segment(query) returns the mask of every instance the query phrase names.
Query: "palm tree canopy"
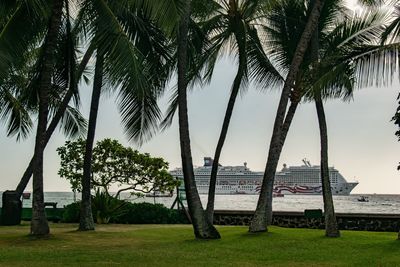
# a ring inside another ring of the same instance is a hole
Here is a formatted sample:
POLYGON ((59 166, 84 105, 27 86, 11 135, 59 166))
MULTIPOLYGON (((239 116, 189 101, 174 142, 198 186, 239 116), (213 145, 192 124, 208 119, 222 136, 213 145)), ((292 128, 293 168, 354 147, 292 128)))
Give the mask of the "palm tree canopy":
MULTIPOLYGON (((4 1, 0 7, 0 13, 4 14, 4 20, 0 22, 0 56, 4 59, 0 67, 0 94, 5 97, 1 97, 0 113, 1 119, 6 122, 8 136, 16 135, 18 139, 27 137, 33 125, 31 117, 37 112, 38 104, 38 83, 43 53, 42 46, 46 34, 49 17, 49 10, 47 1, 29 1, 29 5, 22 1, 4 1)), ((69 42, 67 27, 69 21, 67 9, 63 25, 60 30, 55 67, 53 73, 50 107, 51 114, 55 113, 67 88, 70 84, 69 75, 70 61, 75 62, 75 53, 65 53, 72 46, 69 42), (72 57, 72 60, 66 57, 72 57)), ((76 108, 69 107, 63 118, 62 129, 67 136, 74 137, 82 135, 86 128, 86 122, 76 108)), ((75 96, 75 105, 79 106, 79 98, 76 91, 75 96)))
MULTIPOLYGON (((379 82, 389 81, 395 67, 391 64, 383 68, 374 68, 368 55, 372 56, 378 49, 389 49, 380 47, 380 37, 383 31, 383 26, 387 21, 387 16, 375 11, 368 11, 359 15, 353 15, 346 7, 344 1, 336 0, 330 0, 325 3, 322 11, 318 29, 318 63, 311 57, 312 45, 308 49, 296 82, 296 87, 302 88, 307 100, 313 99, 314 92, 322 92, 323 97, 337 97, 350 98, 356 86, 360 87, 379 82)), ((304 28, 310 11, 309 4, 303 1, 283 1, 280 5, 276 6, 270 14, 265 30, 267 34, 264 44, 267 50, 267 54, 271 54, 271 60, 282 73, 282 75, 286 75, 288 69, 298 42, 300 38, 300 34, 304 28), (299 23, 299 14, 301 14, 299 23)))
MULTIPOLYGON (((188 80, 192 87, 197 83, 202 85, 211 81, 215 66, 219 58, 226 54, 233 56, 238 59, 237 64, 244 70, 240 81, 241 91, 246 88, 249 81, 253 81, 260 85, 261 89, 271 88, 283 82, 283 78, 270 61, 261 44, 262 35, 260 26, 265 20, 265 15, 276 1, 267 1, 235 0, 228 1, 220 0, 210 0, 206 1, 193 1, 193 10, 190 24, 189 43, 189 69, 188 80)), ((172 119, 177 108, 177 95, 175 92, 170 99, 170 105, 162 125, 164 129, 171 125, 172 119)))
MULTIPOLYGON (((169 26, 162 28, 158 27, 160 19, 155 20, 153 15, 159 12, 159 8, 144 1, 120 1, 88 0, 82 2, 77 20, 77 27, 88 43, 94 44, 98 52, 104 55, 104 71, 105 85, 118 91, 118 103, 127 137, 141 143, 149 139, 158 130, 158 122, 161 116, 157 101, 162 94, 170 74, 169 62, 171 58, 171 47, 165 33, 169 26)), ((172 1, 178 5, 180 1, 172 1)))

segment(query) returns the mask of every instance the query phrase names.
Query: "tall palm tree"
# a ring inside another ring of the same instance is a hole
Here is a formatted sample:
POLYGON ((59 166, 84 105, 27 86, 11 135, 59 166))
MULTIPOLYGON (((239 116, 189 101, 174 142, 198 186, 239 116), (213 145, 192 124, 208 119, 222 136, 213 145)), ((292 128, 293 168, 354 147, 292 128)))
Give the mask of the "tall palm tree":
MULTIPOLYGON (((1 71, 9 76, 0 83, 0 92, 5 97, 1 99, 1 107, 2 119, 8 121, 8 135, 17 134, 17 139, 28 135, 31 128, 31 121, 30 116, 37 114, 40 99, 39 94, 40 89, 39 82, 42 78, 41 74, 46 53, 42 52, 45 48, 42 41, 46 33, 50 11, 39 1, 32 1, 29 6, 17 1, 12 3, 15 10, 7 17, 6 26, 1 30, 0 41, 0 46, 5 55, 13 55, 1 71), (30 14, 31 21, 22 26, 18 23, 26 14, 30 14), (15 35, 16 30, 19 34, 15 35)), ((72 42, 71 31, 69 25, 69 8, 68 1, 65 1, 65 16, 58 31, 54 45, 56 49, 53 53, 51 76, 51 88, 49 92, 48 111, 52 121, 46 131, 46 136, 43 144, 43 150, 61 119, 65 134, 72 137, 80 134, 86 129, 86 122, 77 109, 69 106, 70 99, 75 96, 75 104, 79 104, 71 73, 75 70, 75 47, 72 42)), ((17 188, 17 198, 21 196, 34 170, 35 156, 33 156, 26 171, 17 188)))
MULTIPOLYGON (((188 44, 190 48, 188 58, 189 74, 187 78, 190 83, 210 81, 218 58, 225 53, 232 54, 238 58, 238 68, 236 76, 231 87, 231 94, 228 103, 220 135, 213 160, 206 213, 209 221, 213 222, 214 205, 216 180, 220 156, 226 137, 236 100, 241 88, 245 88, 250 79, 259 83, 263 87, 272 86, 283 80, 278 71, 273 66, 263 51, 258 31, 258 26, 263 20, 263 15, 275 1, 267 3, 260 1, 237 0, 227 1, 211 0, 207 1, 193 1, 192 18, 189 24, 189 37, 188 44)), ((163 122, 163 127, 170 126, 177 106, 177 94, 174 94, 166 118, 163 122)))
MULTIPOLYGON (((312 88, 311 96, 316 106, 317 113, 320 131, 321 147, 321 176, 325 215, 325 222, 326 236, 331 237, 336 237, 340 236, 335 215, 330 182, 328 162, 328 138, 327 125, 323 103, 323 99, 342 97, 345 99, 351 97, 357 83, 363 85, 368 85, 368 78, 362 73, 357 73, 358 56, 367 53, 371 50, 371 46, 375 48, 379 48, 379 43, 382 32, 382 26, 386 22, 385 17, 374 12, 364 13, 361 17, 345 18, 344 22, 335 25, 337 30, 329 32, 323 32, 328 35, 322 41, 316 38, 317 46, 321 45, 320 53, 324 58, 318 61, 313 61, 314 67, 314 73, 310 77, 318 77, 309 88, 312 88), (326 44, 336 44, 340 42, 338 46, 326 44), (361 81, 366 79, 366 83, 361 81)), ((387 77, 383 72, 379 71, 384 83, 389 82, 392 79, 387 77)), ((317 52, 310 51, 312 54, 317 52)), ((312 49, 316 46, 311 46, 312 49)))
POLYGON ((39 105, 38 110, 38 123, 35 144, 34 174, 31 230, 31 234, 37 236, 46 236, 50 232, 44 211, 43 182, 43 164, 44 136, 46 128, 49 111, 52 82, 53 67, 55 66, 55 59, 62 21, 62 16, 63 0, 53 1, 49 6, 46 1, 38 0, 28 2, 22 1, 12 2, 15 6, 0 35, 0 62, 0 80, 4 80, 12 72, 11 68, 15 62, 15 59, 20 59, 22 55, 28 51, 31 46, 41 43, 40 50, 40 56, 37 64, 38 70, 35 87, 38 94, 39 105))
MULTIPOLYGON (((351 19, 346 15, 348 11, 344 8, 342 1, 326 1, 320 20, 318 31, 314 33, 312 40, 299 74, 289 110, 286 116, 281 143, 283 145, 293 117, 300 99, 307 91, 307 97, 316 103, 321 135, 321 176, 323 188, 326 228, 326 236, 339 236, 334 210, 330 187, 327 157, 327 142, 326 121, 323 108, 322 97, 350 97, 356 80, 360 84, 366 78, 361 76, 356 78, 356 65, 359 56, 376 48, 371 40, 377 40, 382 24, 381 17, 374 14, 367 15, 362 19, 355 17, 351 19)), ((296 40, 296 29, 299 25, 298 21, 294 22, 290 17, 285 18, 279 11, 274 18, 275 24, 270 30, 273 39, 269 45, 279 45, 281 49, 273 48, 277 51, 274 58, 286 65, 279 68, 288 68, 290 59, 285 57, 292 54, 287 46, 287 39, 296 40), (282 27, 287 27, 286 33, 279 31, 282 27)), ((297 5, 287 6, 286 10, 292 9, 292 14, 304 14, 301 25, 305 25, 307 11, 301 0, 297 5)))
POLYGON ((178 47, 177 52, 178 84, 178 97, 177 101, 179 108, 179 129, 182 166, 184 177, 184 182, 188 206, 192 221, 195 237, 201 239, 219 239, 220 237, 219 233, 208 219, 203 209, 197 189, 195 181, 191 151, 188 118, 187 98, 188 76, 187 78, 188 70, 187 66, 188 60, 188 42, 189 24, 191 13, 191 2, 193 1, 188 0, 185 5, 183 14, 182 14, 177 36, 177 43, 178 47))
POLYGON ((162 32, 156 28, 145 8, 141 5, 128 2, 117 2, 101 0, 89 0, 82 3, 78 23, 83 32, 89 32, 88 41, 97 48, 96 63, 90 112, 83 171, 81 213, 79 230, 94 230, 94 226, 91 209, 90 181, 91 171, 91 161, 100 96, 105 84, 112 88, 118 88, 119 92, 118 100, 124 125, 130 138, 142 142, 151 136, 156 130, 157 121, 160 117, 160 112, 157 104, 157 100, 161 93, 169 74, 165 65, 169 58, 169 51, 166 47, 167 42, 162 32))
POLYGON ((267 231, 267 223, 272 220, 272 192, 275 173, 281 151, 283 146, 282 139, 282 128, 284 124, 286 111, 290 93, 295 84, 295 81, 300 69, 305 54, 312 36, 318 25, 321 11, 325 1, 323 0, 315 0, 309 18, 296 48, 282 92, 278 107, 273 129, 267 163, 263 178, 263 182, 255 213, 250 225, 249 230, 251 232, 260 232, 267 231))
POLYGON ((209 36, 211 44, 205 50, 203 60, 208 61, 207 67, 206 78, 210 80, 216 60, 219 55, 230 49, 231 54, 235 54, 238 59, 238 67, 236 75, 231 88, 231 92, 218 141, 213 159, 211 173, 210 177, 207 208, 206 210, 209 221, 212 223, 213 219, 215 196, 215 189, 220 156, 226 138, 235 103, 241 87, 246 87, 250 78, 260 82, 263 87, 272 86, 283 79, 278 72, 273 66, 264 52, 262 48, 257 25, 263 22, 263 15, 269 7, 264 1, 234 0, 228 1, 214 1, 210 5, 207 19, 200 23, 205 34, 209 36))
POLYGON ((34 153, 35 155, 34 161, 33 182, 32 216, 31 223, 31 234, 38 236, 49 235, 49 228, 45 214, 44 207, 43 178, 43 159, 44 147, 49 109, 49 105, 51 85, 51 76, 54 65, 54 57, 57 46, 58 33, 61 25, 63 4, 63 0, 55 0, 52 4, 49 25, 43 48, 43 59, 39 82, 39 101, 38 122, 34 153))

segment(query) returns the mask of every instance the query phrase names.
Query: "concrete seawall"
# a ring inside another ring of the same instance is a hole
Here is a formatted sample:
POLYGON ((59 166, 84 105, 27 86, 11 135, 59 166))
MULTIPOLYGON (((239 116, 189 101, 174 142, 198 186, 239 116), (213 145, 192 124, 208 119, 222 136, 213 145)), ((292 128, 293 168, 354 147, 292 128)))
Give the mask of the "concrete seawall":
MULTIPOLYGON (((400 214, 350 214, 336 213, 339 229, 344 230, 376 231, 397 232, 400 230, 400 214)), ((279 211, 273 213, 273 225, 291 228, 301 228, 324 229, 324 218, 307 218, 303 212, 277 212, 279 211)), ((214 218, 214 223, 218 225, 248 225, 254 213, 253 211, 248 211, 216 210, 214 218)))

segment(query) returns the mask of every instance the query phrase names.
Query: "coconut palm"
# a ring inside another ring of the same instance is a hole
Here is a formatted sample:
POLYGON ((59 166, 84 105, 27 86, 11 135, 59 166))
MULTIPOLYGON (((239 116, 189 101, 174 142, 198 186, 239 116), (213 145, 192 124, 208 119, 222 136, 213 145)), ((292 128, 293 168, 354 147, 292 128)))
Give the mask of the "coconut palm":
POLYGON ((39 77, 39 81, 38 85, 39 89, 39 101, 38 122, 34 153, 33 190, 32 208, 31 233, 33 235, 41 236, 49 234, 49 228, 45 214, 44 207, 43 180, 43 158, 45 137, 49 112, 49 107, 52 73, 54 65, 54 58, 57 47, 57 41, 62 18, 63 1, 57 0, 52 2, 49 25, 43 47, 43 55, 42 68, 39 77))
POLYGON ((39 59, 36 64, 38 71, 33 79, 37 82, 33 85, 38 96, 38 118, 35 148, 33 190, 31 235, 44 236, 49 233, 49 227, 44 213, 43 190, 43 162, 44 140, 51 99, 53 69, 55 66, 55 57, 61 28, 64 2, 60 0, 54 1, 49 5, 46 1, 35 0, 30 2, 20 1, 7 1, 8 4, 13 4, 14 8, 8 9, 14 11, 7 18, 7 22, 4 26, 0 36, 0 66, 0 81, 6 80, 10 73, 13 73, 12 67, 16 66, 16 62, 33 47, 40 43, 39 59))
POLYGON ((272 207, 267 206, 272 204, 272 191, 274 179, 277 165, 281 151, 283 146, 282 141, 282 129, 285 122, 285 116, 291 90, 295 87, 295 81, 313 33, 317 28, 321 11, 325 1, 323 0, 315 0, 310 14, 295 51, 290 66, 282 91, 274 124, 268 157, 259 198, 254 216, 250 224, 249 231, 252 232, 260 232, 267 231, 267 222, 272 220, 272 207))
POLYGON ((195 181, 191 151, 189 131, 187 102, 188 72, 187 64, 188 62, 188 42, 189 25, 191 14, 191 7, 192 1, 188 0, 185 5, 183 13, 181 17, 177 35, 177 47, 178 91, 177 103, 179 107, 179 125, 180 143, 182 163, 182 168, 184 176, 184 182, 188 206, 192 221, 195 237, 201 239, 219 239, 220 237, 219 233, 207 218, 200 200, 195 181))
MULTIPOLYGON (((321 177, 323 188, 323 195, 325 211, 326 231, 327 236, 339 236, 334 211, 329 178, 327 147, 327 130, 322 98, 331 97, 349 97, 355 85, 355 81, 364 85, 366 80, 360 73, 356 80, 357 69, 356 67, 361 55, 370 53, 375 47, 372 40, 377 40, 382 26, 382 17, 372 14, 361 19, 357 17, 351 19, 345 15, 349 12, 343 7, 342 1, 327 1, 321 14, 318 31, 314 33, 311 44, 303 63, 292 94, 292 99, 282 130, 281 145, 282 147, 298 104, 303 94, 308 91, 307 98, 315 101, 318 115, 321 137, 321 177)), ((277 45, 281 47, 275 56, 277 61, 289 67, 290 56, 287 60, 286 55, 293 54, 287 46, 287 39, 296 39, 296 28, 305 24, 307 12, 301 1, 296 4, 286 8, 288 12, 305 14, 302 18, 304 24, 294 23, 290 17, 284 19, 279 11, 273 20, 276 25, 271 27, 272 40, 270 45, 277 45), (286 33, 281 32, 282 27, 286 27, 286 33), (291 30, 292 34, 287 33, 291 30)), ((268 207, 269 219, 271 218, 272 208, 271 202, 268 207)), ((272 194, 273 182, 273 177, 268 191, 272 194)))
MULTIPOLYGON (((0 79, 0 93, 5 97, 1 99, 1 106, 0 111, 3 120, 8 121, 8 135, 16 134, 17 138, 26 137, 31 129, 31 116, 38 113, 41 99, 39 96, 41 75, 44 68, 45 56, 50 56, 45 51, 47 43, 42 41, 46 36, 47 27, 51 13, 48 7, 39 1, 32 1, 29 5, 16 1, 9 1, 9 7, 13 6, 13 12, 9 13, 4 27, 1 31, 0 44, 2 54, 6 60, 0 71, 3 75, 0 79), (19 25, 21 17, 30 17, 30 22, 19 25)), ((72 137, 80 134, 86 130, 86 122, 77 109, 69 106, 70 99, 75 96, 75 104, 80 105, 72 79, 71 70, 75 71, 75 56, 69 24, 69 8, 68 1, 61 2, 61 8, 65 5, 62 21, 56 33, 55 40, 52 45, 56 48, 51 54, 51 82, 48 94, 48 113, 52 120, 46 132, 45 138, 40 145, 44 149, 52 133, 61 119, 65 135, 72 137)), ((28 175, 24 175, 17 188, 17 192, 21 195, 32 175, 35 165, 35 154, 27 168, 28 175)), ((42 204, 35 206, 40 208, 42 204)), ((39 202, 43 201, 42 197, 39 202)))
POLYGON ((143 5, 133 4, 140 1, 117 2, 100 0, 90 0, 82 2, 78 18, 78 27, 83 32, 89 32, 87 39, 96 49, 96 64, 94 74, 92 99, 91 104, 83 172, 81 212, 79 230, 93 230, 94 226, 91 209, 90 182, 92 152, 100 97, 105 84, 110 88, 119 89, 118 99, 123 123, 129 138, 142 142, 151 136, 157 128, 157 121, 160 117, 160 112, 157 104, 157 100, 161 93, 169 74, 168 69, 164 67, 169 58, 169 52, 166 39, 161 31, 155 26, 143 5))
MULTIPOLYGON (((273 67, 262 48, 260 38, 257 29, 262 20, 263 15, 273 3, 266 4, 264 1, 231 0, 233 1, 194 1, 193 5, 192 20, 189 25, 189 46, 191 47, 188 65, 192 68, 189 72, 188 80, 192 83, 199 80, 207 82, 211 80, 216 62, 221 55, 228 53, 238 58, 238 70, 231 88, 231 93, 225 115, 220 135, 213 160, 213 164, 210 179, 210 183, 206 213, 209 221, 213 222, 214 205, 216 180, 220 156, 226 137, 236 100, 241 88, 245 88, 250 79, 260 83, 262 87, 273 86, 283 79, 273 67), (200 71, 204 72, 204 76, 199 75, 200 71), (199 31, 201 33, 198 37, 196 35, 199 31)), ((166 121, 164 121, 164 126, 170 125, 173 113, 177 106, 176 95, 174 95, 173 104, 170 108, 166 121)))
POLYGON ((227 52, 234 55, 238 58, 238 70, 232 85, 230 96, 225 114, 223 123, 213 159, 208 197, 207 210, 206 210, 209 221, 213 223, 213 218, 215 195, 215 189, 220 156, 225 141, 236 100, 241 88, 245 88, 250 79, 260 82, 263 87, 273 86, 278 82, 282 80, 282 78, 272 65, 262 48, 257 26, 263 21, 263 16, 271 4, 267 5, 265 1, 232 0, 228 1, 212 1, 209 5, 209 11, 205 20, 199 23, 204 33, 208 36, 210 44, 206 48, 202 60, 206 62, 206 80, 211 78, 215 63, 221 54, 227 52))

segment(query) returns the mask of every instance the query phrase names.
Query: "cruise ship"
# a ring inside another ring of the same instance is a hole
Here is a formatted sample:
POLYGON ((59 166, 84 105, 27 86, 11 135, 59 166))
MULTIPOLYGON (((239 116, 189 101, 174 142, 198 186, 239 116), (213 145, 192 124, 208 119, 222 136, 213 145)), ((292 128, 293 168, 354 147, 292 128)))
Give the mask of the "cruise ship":
MULTIPOLYGON (((322 193, 322 189, 320 177, 320 167, 311 165, 308 160, 303 159, 303 165, 299 166, 288 166, 284 164, 282 170, 276 173, 274 187, 274 195, 298 194, 317 195, 322 193)), ((259 194, 262 182, 263 172, 254 172, 250 170, 246 162, 241 166, 219 166, 216 187, 216 194, 228 195, 235 194, 259 194)), ((343 176, 334 167, 330 167, 329 171, 332 193, 334 195, 349 195, 356 185, 357 186, 358 182, 347 182, 343 176)), ((205 157, 203 166, 194 169, 196 183, 199 194, 208 194, 209 182, 213 160, 209 157, 205 157)), ((179 179, 183 179, 183 173, 181 168, 170 171, 170 174, 179 179)))

